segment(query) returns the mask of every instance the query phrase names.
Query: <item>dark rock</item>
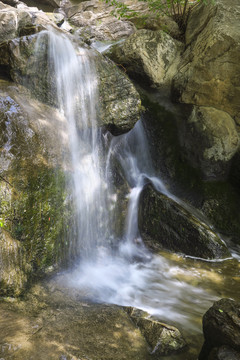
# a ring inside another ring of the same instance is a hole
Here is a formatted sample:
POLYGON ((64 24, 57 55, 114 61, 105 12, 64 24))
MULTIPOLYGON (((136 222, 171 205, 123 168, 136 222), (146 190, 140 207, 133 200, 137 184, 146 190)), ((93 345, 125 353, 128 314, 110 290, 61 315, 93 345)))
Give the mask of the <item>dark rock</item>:
POLYGON ((194 106, 192 112, 187 120, 182 120, 178 122, 180 141, 185 153, 185 155, 193 167, 199 169, 203 175, 204 179, 221 180, 227 178, 232 159, 239 147, 239 138, 234 121, 229 114, 219 110, 210 107, 194 106))
POLYGON ((238 352, 227 346, 222 346, 219 348, 214 348, 209 355, 208 360, 240 360, 240 352, 238 352))
POLYGON ((213 306, 207 311, 203 317, 203 330, 205 341, 198 360, 222 359, 220 360, 231 359, 239 359, 240 353, 240 303, 230 299, 221 299, 213 304, 213 306))
POLYGON ((231 256, 225 244, 206 222, 203 221, 193 213, 193 208, 187 208, 166 196, 157 192, 149 185, 143 191, 140 198, 139 219, 139 228, 145 242, 148 246, 156 250, 166 248, 173 251, 181 252, 187 255, 205 258, 225 258, 231 256))

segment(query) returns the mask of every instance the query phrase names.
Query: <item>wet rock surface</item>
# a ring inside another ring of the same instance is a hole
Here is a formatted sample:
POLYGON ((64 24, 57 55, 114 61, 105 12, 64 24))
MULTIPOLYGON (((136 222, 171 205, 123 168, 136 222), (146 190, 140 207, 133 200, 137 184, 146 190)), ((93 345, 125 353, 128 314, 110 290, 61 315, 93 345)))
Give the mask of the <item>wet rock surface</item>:
POLYGON ((225 258, 231 256, 226 246, 216 233, 211 229, 209 225, 192 213, 192 209, 183 207, 184 204, 178 203, 164 195, 155 191, 151 186, 147 186, 143 191, 140 198, 139 219, 139 227, 145 243, 151 248, 156 250, 162 247, 166 248, 170 250, 197 257, 208 258, 225 258))
POLYGON ((221 299, 213 304, 213 306, 207 311, 203 317, 203 330, 205 342, 199 356, 199 360, 217 359, 226 360, 230 359, 234 360, 240 358, 240 303, 230 299, 221 299))

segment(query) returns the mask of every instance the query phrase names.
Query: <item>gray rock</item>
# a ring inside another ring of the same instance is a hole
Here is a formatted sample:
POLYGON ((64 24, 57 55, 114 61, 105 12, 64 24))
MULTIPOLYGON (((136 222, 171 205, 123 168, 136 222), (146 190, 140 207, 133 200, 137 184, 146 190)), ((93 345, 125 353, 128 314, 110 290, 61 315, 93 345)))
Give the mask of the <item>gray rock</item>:
POLYGON ((165 195, 156 192, 151 186, 147 186, 141 194, 139 212, 139 228, 145 243, 155 251, 164 248, 192 256, 204 258, 225 258, 231 256, 225 244, 213 230, 202 220, 192 213, 193 209, 184 207, 180 204, 169 198, 165 195))
POLYGON ((219 180, 227 177, 230 164, 232 159, 239 147, 239 138, 234 121, 229 114, 220 110, 210 107, 195 106, 192 111, 189 117, 186 121, 182 120, 179 124, 179 135, 181 144, 185 150, 185 154, 192 166, 200 170, 204 176, 205 179, 210 179, 219 180))
POLYGON ((121 19, 112 15, 114 8, 111 4, 104 1, 99 2, 92 0, 88 1, 84 1, 74 5, 68 2, 64 4, 62 8, 68 19, 70 23, 76 27, 81 29, 79 34, 83 37, 90 39, 101 40, 118 40, 127 37, 135 31, 135 26, 130 21, 121 19))
POLYGON ((216 0, 213 4, 206 6, 202 5, 198 5, 190 14, 186 32, 186 40, 187 48, 181 60, 178 70, 173 80, 173 99, 179 102, 204 106, 211 106, 229 113, 235 121, 238 126, 240 125, 240 105, 239 101, 240 95, 240 85, 239 81, 240 65, 239 61, 240 47, 240 5, 238 0, 216 0))
POLYGON ((16 8, 10 6, 6 6, 0 5, 0 43, 5 41, 10 40, 23 35, 33 34, 47 28, 50 25, 55 27, 59 20, 52 16, 49 17, 44 13, 36 8, 29 8, 25 5, 20 6, 16 8))
POLYGON ((175 40, 169 35, 162 31, 154 31, 142 29, 136 32, 132 35, 122 44, 117 45, 113 47, 109 55, 114 61, 123 65, 132 76, 139 77, 146 80, 146 79, 153 85, 157 87, 169 87, 171 83, 172 78, 175 74, 180 59, 180 55, 183 50, 183 44, 175 40))

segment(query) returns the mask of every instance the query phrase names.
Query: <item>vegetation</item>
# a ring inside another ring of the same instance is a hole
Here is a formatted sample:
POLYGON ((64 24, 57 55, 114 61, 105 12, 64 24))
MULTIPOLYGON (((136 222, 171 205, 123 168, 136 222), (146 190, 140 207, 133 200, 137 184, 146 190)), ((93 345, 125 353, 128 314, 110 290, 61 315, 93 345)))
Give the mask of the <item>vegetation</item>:
MULTIPOLYGON (((181 27, 179 28, 184 30, 186 23, 189 11, 191 9, 199 3, 203 3, 206 5, 214 1, 215 0, 138 0, 147 3, 150 13, 160 16, 163 15, 172 17, 178 24, 181 27)), ((115 7, 113 14, 119 18, 126 18, 130 19, 135 17, 139 15, 139 14, 124 3, 117 0, 104 0, 115 7)), ((150 15, 141 15, 140 16, 145 18, 149 16, 150 15)))

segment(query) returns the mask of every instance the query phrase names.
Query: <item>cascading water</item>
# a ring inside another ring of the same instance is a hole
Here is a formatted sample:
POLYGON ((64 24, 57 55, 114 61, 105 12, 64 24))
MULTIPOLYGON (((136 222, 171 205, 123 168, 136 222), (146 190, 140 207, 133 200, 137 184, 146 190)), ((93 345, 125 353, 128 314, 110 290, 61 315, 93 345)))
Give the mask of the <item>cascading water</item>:
POLYGON ((77 246, 74 245, 78 255, 86 259, 94 259, 96 256, 97 247, 104 243, 106 238, 108 237, 109 219, 106 191, 106 184, 103 176, 101 176, 100 160, 101 146, 101 134, 97 126, 98 87, 93 58, 89 50, 82 48, 75 49, 72 43, 67 36, 49 31, 49 63, 52 67, 56 80, 56 88, 58 105, 64 117, 67 119, 71 157, 71 162, 73 186, 73 197, 75 201, 76 217, 76 228, 77 246))
MULTIPOLYGON (((48 32, 49 40, 49 64, 53 70, 56 81, 54 85, 57 95, 57 102, 63 117, 67 119, 68 125, 67 129, 70 145, 72 181, 76 212, 76 235, 72 245, 80 262, 70 274, 65 274, 61 279, 69 286, 76 287, 79 292, 98 301, 139 307, 168 321, 174 320, 189 328, 196 328, 185 309, 194 306, 196 317, 200 318, 202 314, 210 305, 215 298, 207 291, 180 280, 176 277, 184 272, 181 267, 161 256, 152 256, 144 246, 138 228, 138 205, 141 192, 146 183, 151 182, 157 190, 173 198, 161 180, 155 176, 148 150, 148 146, 141 120, 136 124, 133 130, 126 134, 112 138, 105 166, 103 160, 101 144, 103 137, 97 126, 97 113, 98 101, 97 78, 94 66, 94 56, 90 50, 74 46, 70 39, 65 35, 48 32), (123 172, 127 183, 131 190, 128 196, 128 208, 122 240, 117 239, 112 222, 114 208, 113 203, 114 196, 111 192, 112 187, 108 175, 112 172, 112 160, 117 161, 123 172), (114 242, 115 237, 114 251, 110 245, 114 242)), ((199 323, 196 327, 200 332, 199 323)))

